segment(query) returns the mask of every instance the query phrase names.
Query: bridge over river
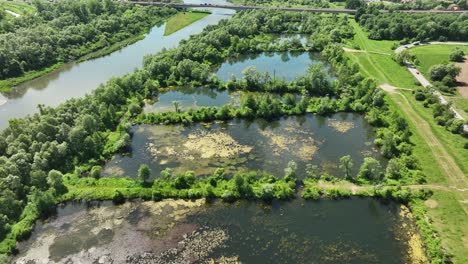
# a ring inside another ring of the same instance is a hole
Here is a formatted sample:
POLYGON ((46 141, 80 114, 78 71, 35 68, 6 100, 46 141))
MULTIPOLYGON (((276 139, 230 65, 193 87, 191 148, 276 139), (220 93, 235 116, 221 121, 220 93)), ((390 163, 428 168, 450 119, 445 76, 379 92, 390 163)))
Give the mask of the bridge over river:
MULTIPOLYGON (((305 12, 328 13, 339 13, 352 14, 356 13, 357 9, 341 9, 319 8, 297 7, 275 7, 257 6, 235 5, 211 4, 201 3, 203 4, 189 3, 167 3, 161 2, 139 1, 122 1, 131 4, 148 5, 163 6, 167 6, 177 8, 216 8, 238 10, 260 10, 264 9, 269 10, 290 11, 297 12, 305 12)), ((412 13, 464 13, 468 13, 468 10, 400 10, 393 12, 412 13)), ((382 13, 389 12, 386 10, 381 10, 382 13)))

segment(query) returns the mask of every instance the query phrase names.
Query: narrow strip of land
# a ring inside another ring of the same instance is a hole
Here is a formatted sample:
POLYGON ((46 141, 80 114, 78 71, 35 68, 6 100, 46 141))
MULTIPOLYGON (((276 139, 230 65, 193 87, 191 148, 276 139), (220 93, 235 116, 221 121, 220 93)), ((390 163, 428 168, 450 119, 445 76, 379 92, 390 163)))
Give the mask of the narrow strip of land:
POLYGON ((457 193, 460 198, 458 201, 468 216, 468 205, 464 202, 468 197, 465 191, 468 187, 468 182, 463 172, 452 157, 434 134, 429 124, 415 112, 410 103, 405 96, 396 90, 399 88, 389 89, 387 84, 380 87, 388 92, 391 97, 401 108, 406 114, 411 121, 417 128, 416 133, 419 133, 429 146, 431 150, 432 154, 435 158, 439 166, 448 180, 449 188, 457 193))

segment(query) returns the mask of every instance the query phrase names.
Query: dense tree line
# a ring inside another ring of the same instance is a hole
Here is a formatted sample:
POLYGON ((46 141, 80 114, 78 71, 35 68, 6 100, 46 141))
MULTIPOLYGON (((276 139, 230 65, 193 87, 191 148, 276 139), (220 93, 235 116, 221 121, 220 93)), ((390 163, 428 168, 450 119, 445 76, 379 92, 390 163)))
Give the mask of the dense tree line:
POLYGON ((195 84, 200 85, 217 82, 217 78, 212 72, 212 68, 218 66, 228 58, 237 56, 239 54, 261 52, 266 50, 271 51, 275 47, 277 52, 283 50, 289 46, 271 45, 265 44, 265 34, 273 34, 294 33, 311 34, 310 49, 320 51, 327 43, 338 42, 353 35, 352 29, 345 19, 339 18, 338 16, 322 17, 306 13, 295 13, 277 12, 272 14, 267 12, 243 12, 233 18, 229 22, 223 21, 217 26, 210 26, 202 33, 191 37, 189 41, 182 41, 178 48, 145 57, 144 66, 154 80, 154 85, 164 87, 174 85, 195 84))
POLYGON ((45 68, 59 62, 64 62, 76 59, 93 51, 104 48, 145 31, 151 26, 174 13, 174 9, 150 7, 144 7, 136 5, 128 5, 108 0, 101 1, 95 0, 88 0, 72 1, 68 0, 51 3, 39 1, 34 2, 37 10, 37 14, 18 18, 11 22, 5 21, 1 23, 4 34, 0 34, 0 79, 20 76, 26 72, 45 68))
POLYGON ((468 4, 466 0, 444 1, 422 0, 417 0, 406 2, 402 2, 398 0, 391 0, 392 4, 377 3, 373 3, 380 9, 393 10, 429 10, 433 9, 438 10, 446 10, 451 8, 454 2, 459 10, 465 10, 468 8, 468 4))
POLYGON ((231 2, 232 2, 239 5, 260 6, 260 5, 265 6, 294 6, 315 7, 328 8, 329 6, 329 1, 327 0, 289 0, 283 1, 273 0, 231 0, 231 2))
POLYGON ((435 14, 427 13, 423 14, 393 13, 380 13, 377 8, 372 6, 359 9, 356 18, 360 25, 367 29, 370 39, 381 40, 402 40, 405 42, 414 40, 425 41, 435 40, 442 41, 452 40, 455 41, 468 41, 468 14, 435 14))
POLYGON ((464 121, 456 118, 452 110, 450 109, 451 105, 449 104, 442 104, 440 101, 438 96, 433 92, 433 88, 426 88, 422 89, 419 89, 414 92, 415 99, 422 102, 424 107, 431 108, 434 117, 437 124, 444 127, 449 131, 455 134, 461 134, 467 137, 468 135, 463 129, 464 121))

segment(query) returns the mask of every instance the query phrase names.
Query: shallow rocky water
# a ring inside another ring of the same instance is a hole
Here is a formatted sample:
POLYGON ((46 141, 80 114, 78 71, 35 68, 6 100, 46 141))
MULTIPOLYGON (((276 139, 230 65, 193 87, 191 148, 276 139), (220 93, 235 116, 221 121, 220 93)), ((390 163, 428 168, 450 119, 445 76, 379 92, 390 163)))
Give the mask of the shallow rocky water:
POLYGON ((325 200, 317 202, 308 202, 301 200, 274 203, 270 205, 252 202, 240 202, 228 204, 217 201, 207 204, 202 200, 191 201, 175 200, 168 200, 160 202, 132 202, 119 206, 115 206, 108 203, 96 204, 90 207, 84 204, 68 205, 58 210, 57 216, 39 224, 29 240, 18 245, 21 253, 14 259, 15 263, 194 263, 211 263, 222 260, 229 264, 238 261, 245 263, 408 263, 412 261, 412 255, 408 248, 411 233, 402 232, 413 228, 401 214, 402 209, 395 203, 384 203, 371 199, 352 199, 344 201, 325 200))

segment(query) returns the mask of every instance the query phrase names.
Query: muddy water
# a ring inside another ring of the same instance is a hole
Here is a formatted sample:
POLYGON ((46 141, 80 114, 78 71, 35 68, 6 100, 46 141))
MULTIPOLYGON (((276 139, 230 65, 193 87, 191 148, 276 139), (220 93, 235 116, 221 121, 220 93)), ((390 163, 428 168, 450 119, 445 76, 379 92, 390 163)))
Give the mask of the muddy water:
POLYGON ((307 202, 299 200, 268 205, 250 202, 240 202, 232 204, 217 202, 205 204, 203 200, 191 201, 135 202, 117 206, 105 204, 88 208, 84 205, 70 205, 58 210, 58 216, 45 223, 40 223, 29 240, 19 245, 21 254, 15 259, 15 263, 113 263, 205 263, 210 260, 232 259, 248 263, 409 263, 408 237, 402 228, 414 228, 398 215, 401 210, 397 204, 392 203, 386 204, 370 199, 353 199, 344 201, 333 201, 307 202))
POLYGON ((146 163, 151 167, 153 178, 157 177, 164 168, 173 168, 175 173, 191 170, 200 175, 212 173, 215 168, 222 167, 229 172, 248 170, 265 171, 281 177, 289 161, 294 160, 298 166, 298 173, 300 178, 304 177, 305 168, 308 163, 320 166, 321 170, 338 176, 342 176, 338 168, 339 157, 350 154, 354 161, 356 172, 364 157, 368 156, 379 157, 378 153, 373 148, 373 143, 374 136, 371 128, 361 116, 356 114, 341 113, 326 117, 320 117, 312 115, 284 118, 274 122, 237 120, 224 123, 166 126, 159 125, 155 126, 142 125, 134 127, 132 143, 132 151, 130 155, 117 155, 105 166, 104 175, 111 175, 135 177, 140 163, 146 163))

